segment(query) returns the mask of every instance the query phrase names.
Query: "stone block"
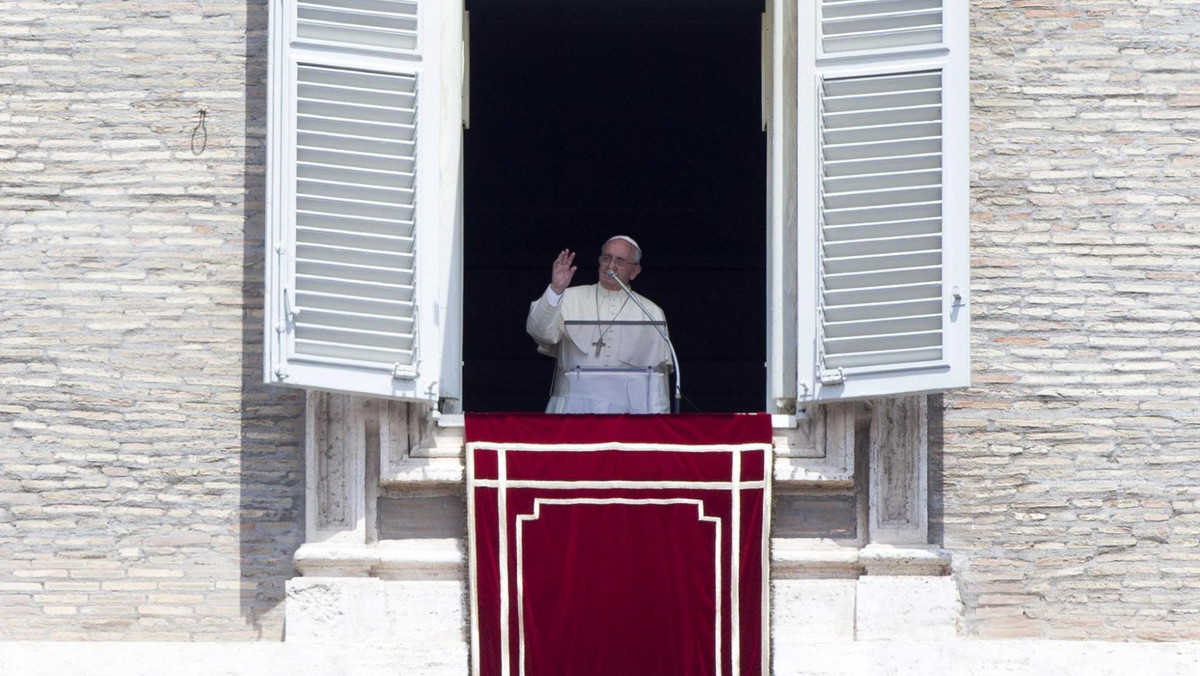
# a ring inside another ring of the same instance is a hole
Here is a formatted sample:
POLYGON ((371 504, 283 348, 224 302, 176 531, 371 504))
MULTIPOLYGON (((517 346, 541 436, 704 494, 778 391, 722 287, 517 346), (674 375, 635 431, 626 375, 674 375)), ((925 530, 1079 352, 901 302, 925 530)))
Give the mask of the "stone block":
POLYGON ((398 645, 419 646, 443 645, 448 648, 460 646, 469 640, 466 584, 459 581, 407 580, 385 581, 385 606, 388 641, 398 645))
POLYGON ((854 640, 855 592, 856 581, 852 579, 783 579, 773 581, 771 585, 771 628, 773 645, 800 642, 854 640))
POLYGON ((383 581, 372 578, 319 578, 299 577, 287 581, 286 589, 285 638, 287 642, 312 643, 379 642, 386 636, 385 590, 383 581))
POLYGON ((896 640, 947 641, 956 637, 958 601, 954 579, 948 576, 865 576, 858 579, 856 586, 855 639, 860 640, 896 640))

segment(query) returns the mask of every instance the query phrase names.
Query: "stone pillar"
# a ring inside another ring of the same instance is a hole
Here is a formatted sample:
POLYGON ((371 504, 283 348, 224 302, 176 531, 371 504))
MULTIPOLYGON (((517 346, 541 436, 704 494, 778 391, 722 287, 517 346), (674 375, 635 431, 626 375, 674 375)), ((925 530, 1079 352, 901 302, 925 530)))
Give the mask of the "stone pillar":
POLYGON ((309 391, 307 395, 306 484, 307 503, 306 538, 307 543, 365 543, 367 538, 367 413, 374 409, 373 402, 364 397, 309 391))
POLYGON ((874 544, 907 545, 926 545, 928 540, 927 475, 928 448, 927 397, 922 395, 891 398, 874 402, 871 413, 869 452, 869 525, 870 542, 874 544))
POLYGON ((368 544, 375 530, 370 525, 378 482, 378 470, 371 477, 369 454, 378 458, 378 422, 375 418, 375 435, 368 434, 368 420, 378 406, 366 397, 308 391, 306 404, 306 542, 295 554, 295 565, 303 577, 292 578, 287 585, 285 636, 288 641, 312 641, 381 640, 385 608, 382 582, 369 576, 377 556, 368 544))
MULTIPOLYGON (((306 543, 295 553, 295 565, 300 576, 288 580, 285 634, 287 641, 314 643, 385 643, 427 649, 434 645, 461 662, 464 673, 467 667, 465 557, 461 541, 442 539, 382 539, 377 505, 388 490, 418 493, 431 479, 428 464, 435 460, 461 463, 461 433, 448 435, 444 450, 433 443, 439 435, 427 407, 396 401, 310 391, 307 396, 306 489, 306 543), (418 449, 432 456, 428 446, 450 458, 413 458, 418 449)), ((451 476, 461 479, 461 470, 451 476)))
POLYGON ((928 542, 928 398, 924 395, 887 398, 873 402, 870 427, 868 487, 868 543, 859 554, 864 575, 857 580, 855 638, 859 640, 950 640, 956 636, 958 606, 956 587, 950 573, 949 554, 928 542))

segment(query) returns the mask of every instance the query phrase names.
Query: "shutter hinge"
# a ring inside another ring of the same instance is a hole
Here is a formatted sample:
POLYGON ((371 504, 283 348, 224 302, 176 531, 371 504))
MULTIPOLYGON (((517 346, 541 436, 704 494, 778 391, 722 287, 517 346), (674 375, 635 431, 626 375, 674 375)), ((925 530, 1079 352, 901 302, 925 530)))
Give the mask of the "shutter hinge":
POLYGON ((959 287, 955 286, 952 290, 952 307, 961 307, 965 305, 963 298, 963 295, 959 287))
POLYGON ((842 384, 844 381, 844 377, 842 368, 838 368, 834 369, 821 369, 819 373, 819 377, 822 384, 828 386, 842 384))

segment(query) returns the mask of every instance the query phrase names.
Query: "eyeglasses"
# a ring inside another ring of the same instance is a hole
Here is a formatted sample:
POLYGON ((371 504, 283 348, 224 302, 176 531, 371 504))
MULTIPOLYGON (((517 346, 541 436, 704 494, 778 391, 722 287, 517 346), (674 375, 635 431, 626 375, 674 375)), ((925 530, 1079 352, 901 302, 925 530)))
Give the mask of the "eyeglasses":
POLYGON ((599 263, 603 265, 608 265, 614 263, 618 268, 622 268, 628 265, 634 265, 636 264, 620 257, 614 257, 609 254, 604 254, 599 257, 599 263))

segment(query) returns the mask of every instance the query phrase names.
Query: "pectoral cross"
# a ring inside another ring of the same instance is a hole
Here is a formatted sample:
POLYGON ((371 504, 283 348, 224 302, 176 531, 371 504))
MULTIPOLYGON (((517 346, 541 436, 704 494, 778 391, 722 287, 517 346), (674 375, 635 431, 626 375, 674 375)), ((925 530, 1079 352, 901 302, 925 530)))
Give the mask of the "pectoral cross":
POLYGON ((596 349, 594 357, 599 358, 601 351, 606 344, 603 340, 603 336, 600 336, 597 341, 593 342, 592 344, 596 349))

